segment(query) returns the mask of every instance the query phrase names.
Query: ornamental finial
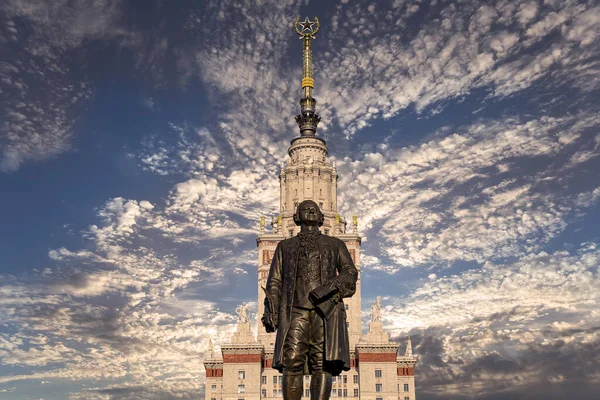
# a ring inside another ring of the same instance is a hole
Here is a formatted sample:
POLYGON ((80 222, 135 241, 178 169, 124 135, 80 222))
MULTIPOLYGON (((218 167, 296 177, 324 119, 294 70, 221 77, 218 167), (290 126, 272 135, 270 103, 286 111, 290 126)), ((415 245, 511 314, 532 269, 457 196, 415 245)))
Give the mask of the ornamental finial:
POLYGON ((412 350, 412 345, 410 335, 408 338, 407 345, 405 353, 405 356, 410 357, 414 356, 413 355, 412 350))
POLYGON ((300 35, 300 39, 309 38, 314 39, 317 32, 318 32, 320 25, 318 18, 314 16, 314 21, 310 21, 307 16, 304 21, 300 21, 300 17, 298 16, 294 25, 297 33, 300 35))
POLYGON ((294 24, 296 32, 300 35, 300 39, 303 39, 303 61, 302 90, 303 95, 300 101, 301 109, 301 114, 295 117, 300 129, 301 136, 315 136, 317 126, 320 121, 320 117, 315 112, 316 101, 313 97, 314 79, 313 80, 311 41, 319 30, 320 24, 316 16, 312 22, 307 16, 303 22, 298 16, 294 24))
POLYGON ((214 358, 214 348, 213 343, 211 338, 209 338, 209 344, 208 342, 209 352, 209 358, 214 358))

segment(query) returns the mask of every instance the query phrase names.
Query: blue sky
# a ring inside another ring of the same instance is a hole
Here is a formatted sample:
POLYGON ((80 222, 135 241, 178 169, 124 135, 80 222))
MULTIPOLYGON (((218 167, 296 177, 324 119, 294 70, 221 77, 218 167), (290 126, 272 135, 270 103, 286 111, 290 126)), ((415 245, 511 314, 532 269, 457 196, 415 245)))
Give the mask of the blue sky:
POLYGON ((363 305, 365 316, 375 296, 383 296, 382 320, 391 337, 402 342, 410 335, 418 358, 417 389, 419 399, 522 399, 597 398, 600 392, 599 232, 600 161, 600 7, 592 1, 551 0, 445 1, 260 1, 166 2, 4 0, 0 5, 0 325, 0 399, 203 399, 203 365, 210 337, 218 344, 234 331, 236 306, 247 300, 256 311, 256 237, 260 215, 277 215, 279 165, 286 160, 289 141, 299 134, 294 121, 300 96, 301 44, 291 27, 296 15, 318 16, 322 27, 313 45, 317 106, 322 118, 318 134, 325 138, 339 171, 339 206, 346 217, 357 214, 363 240, 363 305))

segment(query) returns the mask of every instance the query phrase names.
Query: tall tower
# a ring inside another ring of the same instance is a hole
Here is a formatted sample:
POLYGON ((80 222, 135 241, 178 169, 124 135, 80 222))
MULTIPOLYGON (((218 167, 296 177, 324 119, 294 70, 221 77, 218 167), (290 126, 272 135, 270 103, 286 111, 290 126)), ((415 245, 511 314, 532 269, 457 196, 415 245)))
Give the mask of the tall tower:
MULTIPOLYGON (((297 205, 304 200, 309 199, 317 203, 325 217, 321 232, 339 238, 345 242, 359 272, 356 293, 352 298, 344 299, 347 309, 350 346, 352 350, 361 337, 360 302, 360 249, 361 239, 357 231, 357 218, 353 218, 352 229, 348 231, 346 219, 338 213, 337 194, 338 175, 335 165, 328 158, 328 148, 325 140, 317 136, 317 126, 321 118, 316 112, 317 101, 313 96, 314 85, 311 43, 319 29, 319 20, 315 17, 314 21, 298 19, 295 24, 296 30, 303 42, 300 112, 296 117, 300 135, 292 140, 288 149, 289 160, 282 164, 279 176, 280 188, 280 213, 271 220, 272 232, 265 233, 264 220, 261 221, 261 234, 257 237, 258 253, 258 314, 262 315, 264 308, 264 293, 262 288, 265 287, 271 260, 278 242, 298 233, 299 227, 295 225, 293 218, 297 205)), ((262 325, 258 320, 258 341, 266 345, 274 343, 275 333, 267 334, 262 325)))

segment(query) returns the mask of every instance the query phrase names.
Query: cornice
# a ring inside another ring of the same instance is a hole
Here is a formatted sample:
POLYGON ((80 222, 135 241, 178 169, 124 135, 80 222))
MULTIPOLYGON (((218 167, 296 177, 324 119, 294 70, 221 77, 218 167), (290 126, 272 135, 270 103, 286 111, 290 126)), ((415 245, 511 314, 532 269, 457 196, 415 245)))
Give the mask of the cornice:
POLYGON ((374 343, 373 344, 369 343, 358 343, 356 346, 356 350, 360 358, 360 353, 392 353, 396 354, 399 346, 397 343, 384 343, 380 344, 374 343))
POLYGON ((264 350, 264 346, 259 343, 255 344, 231 344, 221 345, 221 350, 223 354, 255 354, 259 353, 262 354, 264 350))

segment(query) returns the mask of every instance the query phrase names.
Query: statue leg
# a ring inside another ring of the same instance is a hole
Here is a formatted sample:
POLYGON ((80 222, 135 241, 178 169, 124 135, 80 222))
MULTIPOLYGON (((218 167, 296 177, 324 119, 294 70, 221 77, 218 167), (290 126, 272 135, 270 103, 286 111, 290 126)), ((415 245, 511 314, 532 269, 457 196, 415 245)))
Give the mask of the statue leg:
POLYGON ((310 329, 309 364, 309 368, 311 372, 311 379, 310 390, 311 400, 329 400, 332 388, 332 374, 323 370, 324 354, 325 349, 324 344, 325 340, 324 335, 324 326, 323 319, 313 310, 311 310, 310 319, 311 324, 310 329))
POLYGON ((309 326, 309 310, 292 308, 290 326, 282 349, 283 353, 283 363, 284 367, 283 374, 283 396, 284 400, 300 400, 303 393, 303 374, 309 346, 308 330, 309 326))
POLYGON ((284 371, 283 384, 282 388, 283 390, 283 398, 286 400, 300 400, 302 396, 303 392, 303 375, 290 375, 284 371))
POLYGON ((329 400, 331 394, 332 388, 332 375, 326 372, 320 373, 313 373, 311 376, 310 392, 310 396, 311 400, 329 400))

